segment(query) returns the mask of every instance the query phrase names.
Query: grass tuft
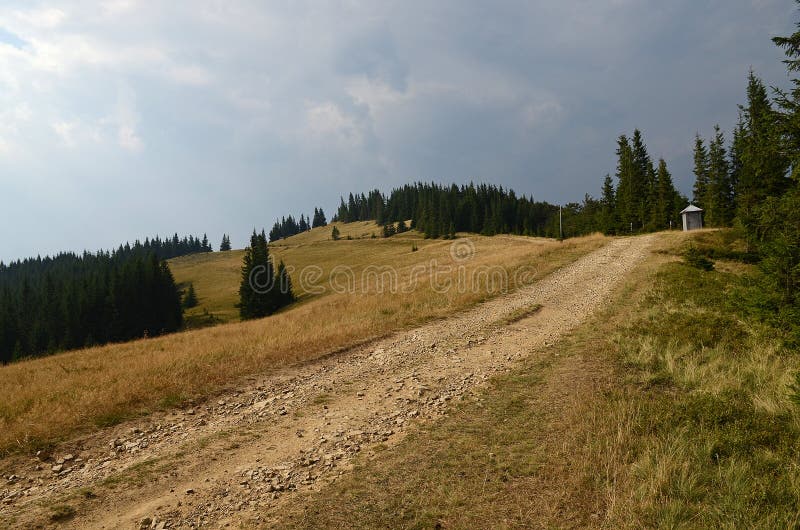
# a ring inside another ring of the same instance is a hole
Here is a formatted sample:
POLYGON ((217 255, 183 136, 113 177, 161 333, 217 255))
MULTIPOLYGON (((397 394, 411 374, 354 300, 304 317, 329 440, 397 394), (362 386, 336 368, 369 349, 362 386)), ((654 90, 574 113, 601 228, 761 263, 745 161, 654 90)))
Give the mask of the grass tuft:
POLYGON ((71 506, 67 505, 58 505, 53 507, 51 513, 50 517, 51 521, 59 523, 67 521, 71 519, 75 516, 76 512, 75 508, 71 506))

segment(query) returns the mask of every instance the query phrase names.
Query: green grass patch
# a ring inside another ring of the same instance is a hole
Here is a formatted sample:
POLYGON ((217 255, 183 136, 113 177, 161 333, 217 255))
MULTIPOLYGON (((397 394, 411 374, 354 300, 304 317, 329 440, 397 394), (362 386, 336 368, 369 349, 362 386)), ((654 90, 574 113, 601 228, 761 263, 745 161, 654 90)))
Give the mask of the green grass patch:
POLYGON ((171 394, 173 393, 165 395, 160 401, 158 406, 162 409, 166 409, 178 407, 184 403, 186 399, 186 397, 180 394, 171 394))
MULTIPOLYGON (((616 409, 635 407, 639 412, 630 422, 631 433, 623 445, 630 475, 628 485, 633 501, 620 510, 616 522, 622 524, 634 520, 651 527, 689 528, 708 527, 795 528, 800 520, 800 478, 798 454, 800 435, 797 407, 792 406, 788 381, 800 364, 795 352, 786 348, 780 338, 780 332, 753 319, 737 294, 748 279, 683 263, 671 263, 660 267, 650 292, 637 306, 639 317, 618 333, 614 342, 629 381, 638 386, 636 391, 617 396, 616 409)), ((726 249, 712 246, 722 238, 728 247, 738 245, 729 235, 703 234, 706 255, 721 256, 726 249)))
POLYGON ((100 428, 112 427, 130 419, 134 416, 127 411, 119 410, 112 410, 106 413, 98 415, 94 420, 95 425, 100 428))
POLYGON ((76 512, 75 508, 69 505, 57 505, 52 508, 50 516, 51 521, 58 523, 64 522, 70 520, 75 516, 76 512))
POLYGON ((332 399, 331 395, 327 393, 322 393, 317 395, 312 399, 312 403, 316 405, 326 405, 330 403, 332 399))

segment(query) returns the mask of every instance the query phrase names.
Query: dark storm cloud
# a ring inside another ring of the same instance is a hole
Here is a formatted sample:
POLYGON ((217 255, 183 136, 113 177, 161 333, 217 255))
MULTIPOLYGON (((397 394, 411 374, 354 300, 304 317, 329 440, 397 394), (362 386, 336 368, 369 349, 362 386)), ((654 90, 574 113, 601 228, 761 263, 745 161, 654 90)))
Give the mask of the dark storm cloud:
POLYGON ((154 233, 208 233, 214 241, 228 231, 240 245, 253 227, 269 226, 277 215, 307 213, 319 205, 331 214, 340 194, 377 187, 385 189, 413 180, 491 181, 552 202, 580 200, 586 192, 597 194, 602 176, 614 170, 615 137, 641 127, 653 157, 664 157, 683 191, 691 189, 691 145, 695 131, 708 135, 716 122, 729 131, 734 124, 750 67, 773 86, 789 83, 771 36, 792 32, 796 6, 789 0, 686 1, 392 2, 178 2, 68 0, 47 2, 6 2, 0 9, 0 185, 4 203, 0 225, 0 259, 71 249, 105 247, 154 233))

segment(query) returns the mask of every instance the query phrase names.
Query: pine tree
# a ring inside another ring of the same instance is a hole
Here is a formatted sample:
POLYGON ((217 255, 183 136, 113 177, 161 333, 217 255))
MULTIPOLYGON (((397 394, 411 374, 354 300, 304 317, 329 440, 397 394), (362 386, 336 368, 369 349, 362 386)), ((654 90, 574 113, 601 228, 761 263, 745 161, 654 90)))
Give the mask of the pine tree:
POLYGON ((744 119, 744 133, 742 137, 743 148, 741 155, 742 165, 738 179, 736 194, 737 206, 737 215, 745 228, 755 222, 755 208, 767 197, 780 195, 788 189, 790 180, 787 176, 789 161, 782 148, 782 132, 780 127, 778 114, 774 111, 767 95, 766 86, 751 70, 748 77, 747 96, 747 106, 741 109, 744 119))
POLYGON ((659 160, 656 181, 656 203, 653 210, 654 216, 653 225, 655 230, 662 230, 672 227, 671 222, 676 222, 676 197, 677 193, 674 187, 671 175, 667 168, 666 163, 663 158, 659 160))
POLYGON ((383 237, 386 238, 394 236, 396 233, 396 231, 394 223, 388 223, 383 226, 383 237))
POLYGON ((227 251, 231 250, 231 245, 230 238, 227 234, 223 234, 222 241, 220 245, 220 251, 227 251))
POLYGON ((693 201, 695 205, 704 208, 707 206, 708 191, 709 185, 709 168, 710 164, 708 152, 701 136, 697 133, 695 138, 694 157, 694 167, 695 181, 693 189, 693 201))
POLYGON ((618 139, 617 156, 618 160, 617 167, 616 176, 618 180, 616 199, 618 216, 622 224, 622 229, 626 232, 633 230, 636 219, 636 215, 635 174, 632 149, 626 135, 621 135, 618 139))
POLYGON ((618 223, 616 207, 616 194, 611 176, 607 174, 604 179, 602 188, 601 207, 601 230, 607 234, 615 234, 618 227, 618 223))
POLYGON ((278 276, 277 281, 279 289, 279 307, 284 307, 295 301, 295 297, 290 276, 284 263, 281 259, 278 266, 278 276))
POLYGON ((273 288, 274 276, 271 263, 269 259, 266 237, 262 234, 258 234, 254 230, 250 240, 250 246, 246 247, 242 266, 240 287, 239 291, 240 297, 239 309, 241 318, 246 319, 263 317, 269 313, 268 293, 273 288))
POLYGON ((187 309, 195 307, 198 305, 198 301, 197 297, 193 283, 190 283, 186 293, 183 300, 183 308, 187 309))
POLYGON ((322 208, 315 208, 315 212, 314 217, 312 221, 312 228, 322 227, 327 225, 327 221, 324 212, 322 208))
POLYGON ((241 272, 239 294, 239 309, 241 319, 249 319, 254 317, 254 312, 252 300, 254 296, 253 290, 250 284, 251 280, 251 275, 253 274, 254 264, 253 248, 256 244, 256 233, 254 229, 251 239, 251 244, 245 250, 241 272))
POLYGON ((331 231, 331 236, 334 241, 336 241, 340 239, 340 232, 337 226, 333 226, 332 233, 331 231))
MULTIPOLYGON (((776 90, 776 101, 780 111, 777 116, 777 123, 781 134, 783 151, 791 162, 792 176, 794 182, 800 182, 800 79, 795 77, 791 79, 792 89, 788 91, 776 90)), ((785 63, 789 74, 795 74, 800 71, 800 23, 797 24, 798 31, 787 37, 776 37, 772 39, 775 44, 784 50, 786 56, 785 63)))
MULTIPOLYGON (((743 196, 738 204, 738 214, 750 238, 763 258, 759 267, 764 274, 758 292, 762 306, 768 308, 767 318, 774 321, 777 326, 790 332, 795 343, 800 341, 800 79, 793 77, 791 91, 776 90, 779 112, 771 112, 763 102, 762 86, 753 88, 752 78, 748 86, 748 108, 745 114, 746 129, 741 175, 738 190, 743 196), (786 173, 790 167, 792 172, 787 178, 786 173)), ((777 37, 772 40, 785 51, 786 57, 785 63, 790 74, 800 72, 800 29, 788 37, 777 37)))
MULTIPOLYGON (((260 234, 253 232, 250 245, 245 251, 243 261, 239 293, 240 297, 239 307, 241 319, 260 318, 272 314, 287 303, 287 294, 282 292, 280 286, 281 279, 275 272, 269 253, 266 235, 263 230, 260 234)), ((284 272, 284 280, 288 280, 287 272, 284 272)))
POLYGON ((709 144, 708 157, 708 186, 706 192, 706 211, 705 216, 707 224, 711 226, 726 226, 731 223, 733 216, 733 193, 730 180, 730 170, 726 150, 724 146, 724 136, 717 124, 714 137, 709 144))
POLYGON ((652 207, 651 202, 653 195, 655 172, 652 162, 646 148, 641 132, 635 128, 631 144, 633 169, 632 178, 632 201, 630 208, 633 215, 634 229, 644 229, 650 220, 652 207))
POLYGON ((732 196, 732 206, 734 216, 738 208, 737 190, 739 190, 739 179, 740 181, 743 166, 742 155, 744 151, 746 135, 744 121, 741 111, 738 122, 734 130, 729 150, 729 178, 732 196))

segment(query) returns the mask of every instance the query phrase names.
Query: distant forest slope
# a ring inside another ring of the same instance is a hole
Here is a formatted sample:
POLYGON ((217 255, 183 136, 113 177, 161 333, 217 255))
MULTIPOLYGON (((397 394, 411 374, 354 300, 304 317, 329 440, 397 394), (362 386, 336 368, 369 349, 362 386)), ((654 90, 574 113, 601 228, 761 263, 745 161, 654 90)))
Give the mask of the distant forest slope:
POLYGON ((587 194, 581 203, 570 203, 560 206, 517 195, 513 190, 488 184, 450 185, 418 182, 394 189, 387 196, 377 189, 365 194, 350 194, 346 202, 343 197, 333 221, 352 221, 375 220, 379 225, 411 220, 411 226, 431 238, 449 238, 458 232, 480 233, 484 235, 509 234, 549 237, 573 237, 597 232, 612 233, 636 233, 669 229, 678 225, 679 212, 689 202, 675 188, 664 161, 660 160, 657 167, 652 162, 640 132, 636 130, 630 143, 624 135, 620 138, 618 184, 615 188, 609 175, 605 180, 600 201, 587 194))
POLYGON ((192 236, 181 238, 176 235, 164 240, 157 237, 119 246, 115 251, 86 252, 82 254, 62 253, 55 256, 15 261, 7 265, 0 263, 0 363, 70 349, 163 334, 178 330, 182 325, 181 297, 165 259, 190 253, 211 251, 207 236, 200 238, 192 236))

